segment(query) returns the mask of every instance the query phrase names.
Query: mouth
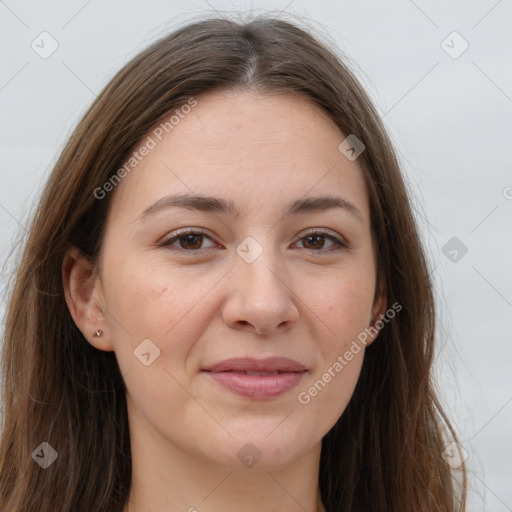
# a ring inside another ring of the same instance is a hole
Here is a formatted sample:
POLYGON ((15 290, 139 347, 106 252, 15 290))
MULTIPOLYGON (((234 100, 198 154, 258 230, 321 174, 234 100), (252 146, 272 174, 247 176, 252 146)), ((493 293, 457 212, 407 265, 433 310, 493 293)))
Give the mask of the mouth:
MULTIPOLYGON (((241 371, 229 370, 223 373, 229 373, 245 375, 276 375, 284 373, 288 373, 289 372, 281 371, 268 372, 248 371, 241 371)), ((215 373, 219 373, 221 372, 217 372, 215 373)))
POLYGON ((202 370, 211 379, 226 390, 243 397, 255 399, 270 399, 281 395, 296 387, 308 370, 301 364, 288 358, 270 358, 263 360, 248 358, 238 358, 221 362, 202 370))

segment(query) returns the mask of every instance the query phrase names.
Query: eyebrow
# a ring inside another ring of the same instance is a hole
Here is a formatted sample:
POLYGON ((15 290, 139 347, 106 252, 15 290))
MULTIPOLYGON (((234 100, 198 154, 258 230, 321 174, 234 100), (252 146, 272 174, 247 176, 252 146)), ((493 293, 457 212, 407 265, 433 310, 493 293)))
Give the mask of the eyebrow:
MULTIPOLYGON (((176 207, 213 213, 220 213, 229 214, 235 217, 240 217, 240 211, 232 200, 223 199, 209 196, 192 194, 178 194, 165 196, 144 210, 136 219, 142 219, 165 209, 176 207)), ((289 216, 294 215, 320 212, 335 208, 339 208, 345 210, 360 221, 363 222, 363 216, 357 207, 345 199, 339 196, 327 195, 297 199, 285 205, 283 216, 289 216)))

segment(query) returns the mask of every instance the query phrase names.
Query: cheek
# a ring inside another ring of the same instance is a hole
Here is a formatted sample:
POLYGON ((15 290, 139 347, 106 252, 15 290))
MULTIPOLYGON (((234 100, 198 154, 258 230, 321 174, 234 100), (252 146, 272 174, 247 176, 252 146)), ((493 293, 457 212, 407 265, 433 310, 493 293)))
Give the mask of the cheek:
POLYGON ((177 271, 171 268, 133 264, 126 260, 122 264, 105 268, 105 274, 109 276, 105 283, 112 312, 109 323, 116 355, 129 395, 139 411, 163 433, 175 419, 170 412, 180 410, 182 415, 181 425, 190 423, 189 416, 195 417, 200 415, 195 402, 186 391, 190 386, 187 362, 194 345, 209 324, 211 311, 205 298, 205 290, 212 288, 219 279, 218 272, 211 272, 202 279, 192 279, 190 273, 177 271))
POLYGON ((327 355, 340 350, 368 325, 372 309, 374 293, 374 283, 369 272, 357 272, 348 268, 346 271, 330 276, 324 280, 319 280, 313 283, 305 276, 301 289, 301 297, 307 308, 314 313, 313 318, 317 318, 316 322, 323 325, 325 331, 323 352, 327 355), (314 285, 318 289, 318 293, 311 293, 314 285))
POLYGON ((358 381, 364 357, 364 344, 357 338, 368 325, 368 319, 371 312, 374 291, 371 280, 365 279, 363 273, 359 279, 352 274, 351 278, 340 276, 336 282, 323 283, 321 287, 322 292, 309 297, 309 301, 305 301, 307 305, 316 315, 310 315, 315 321, 318 327, 314 350, 318 351, 319 359, 313 373, 298 390, 296 400, 306 416, 315 420, 324 432, 329 431, 342 414, 350 400, 358 381))
POLYGON ((138 362, 134 358, 134 352, 143 340, 150 339, 160 352, 159 360, 155 361, 161 366, 165 360, 165 366, 183 366, 183 362, 194 340, 198 339, 210 319, 211 309, 207 294, 221 279, 225 272, 210 269, 199 276, 197 270, 185 267, 178 269, 167 266, 148 265, 141 262, 125 260, 104 264, 104 290, 108 312, 109 326, 117 356, 122 367, 126 370, 138 362))
POLYGON ((308 416, 320 418, 325 430, 328 430, 335 424, 350 400, 358 380, 364 357, 364 344, 357 338, 368 325, 374 294, 374 284, 368 271, 357 271, 353 267, 345 273, 341 273, 334 279, 320 283, 319 288, 320 292, 316 294, 309 294, 308 299, 304 301, 309 309, 316 314, 311 316, 318 325, 315 348, 319 354, 320 358, 314 372, 298 391, 297 400, 308 416))

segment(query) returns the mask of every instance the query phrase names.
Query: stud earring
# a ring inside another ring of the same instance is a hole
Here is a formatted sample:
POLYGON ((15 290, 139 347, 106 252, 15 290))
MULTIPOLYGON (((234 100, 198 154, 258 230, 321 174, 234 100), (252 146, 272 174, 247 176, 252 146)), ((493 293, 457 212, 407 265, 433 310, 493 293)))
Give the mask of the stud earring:
POLYGON ((103 333, 103 331, 99 329, 97 329, 94 334, 93 336, 96 337, 101 337, 103 333))

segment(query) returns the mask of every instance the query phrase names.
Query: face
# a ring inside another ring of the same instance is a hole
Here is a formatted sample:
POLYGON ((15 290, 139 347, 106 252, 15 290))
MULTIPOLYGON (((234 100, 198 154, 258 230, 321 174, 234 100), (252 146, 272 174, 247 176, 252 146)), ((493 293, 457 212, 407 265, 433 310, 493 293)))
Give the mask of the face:
POLYGON ((197 97, 197 104, 166 133, 151 136, 157 144, 117 186, 112 194, 100 264, 93 292, 105 315, 102 325, 104 337, 90 341, 101 349, 115 351, 126 385, 131 429, 158 438, 181 451, 203 460, 233 466, 245 464, 244 453, 260 457, 259 466, 275 466, 289 463, 319 446, 322 438, 338 420, 354 391, 364 356, 364 344, 354 351, 354 340, 386 306, 375 294, 376 278, 370 226, 368 197, 361 169, 337 149, 345 137, 331 120, 302 98, 284 95, 263 96, 247 92, 216 92, 197 97), (326 196, 338 200, 338 205, 315 199, 326 196), (217 201, 191 200, 191 195, 209 197, 217 201), (170 197, 189 195, 188 201, 170 197))

